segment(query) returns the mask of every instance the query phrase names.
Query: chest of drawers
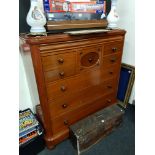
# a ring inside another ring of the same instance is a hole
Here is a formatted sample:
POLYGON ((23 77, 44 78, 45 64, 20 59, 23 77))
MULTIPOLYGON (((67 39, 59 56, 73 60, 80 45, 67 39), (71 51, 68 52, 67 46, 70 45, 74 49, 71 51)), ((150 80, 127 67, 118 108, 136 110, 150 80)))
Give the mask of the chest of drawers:
POLYGON ((68 137, 69 135, 69 131, 68 126, 93 113, 108 106, 116 103, 117 99, 116 99, 119 76, 124 40, 125 34, 125 30, 113 30, 105 33, 73 36, 66 34, 55 34, 47 36, 35 37, 23 37, 30 48, 32 59, 39 95, 41 112, 43 123, 45 130, 45 140, 48 148, 51 148, 68 137))

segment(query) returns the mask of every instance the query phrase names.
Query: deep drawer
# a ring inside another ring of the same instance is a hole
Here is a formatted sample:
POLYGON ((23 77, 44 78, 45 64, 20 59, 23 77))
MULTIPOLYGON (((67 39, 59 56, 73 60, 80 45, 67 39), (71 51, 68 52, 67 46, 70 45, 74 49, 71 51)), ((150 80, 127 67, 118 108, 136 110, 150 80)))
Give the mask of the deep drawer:
POLYGON ((94 86, 98 85, 104 81, 110 79, 108 78, 113 78, 113 77, 118 75, 119 74, 117 66, 113 66, 110 68, 104 69, 104 68, 101 70, 92 70, 88 72, 84 72, 81 74, 71 78, 69 78, 65 80, 61 80, 53 83, 47 84, 46 84, 48 100, 56 100, 60 98, 65 98, 65 96, 71 96, 72 94, 87 88, 87 87, 94 86))
POLYGON ((117 83, 118 83, 116 79, 110 79, 98 85, 91 87, 89 87, 81 91, 76 93, 72 93, 72 94, 63 98, 59 98, 56 100, 49 103, 50 111, 51 111, 51 115, 53 118, 58 116, 63 113, 65 113, 74 107, 77 107, 83 105, 81 104, 86 104, 93 101, 102 96, 111 92, 113 92, 117 90, 117 83))
POLYGON ((68 126, 85 117, 94 112, 96 112, 96 111, 115 103, 116 101, 116 91, 115 93, 107 94, 109 95, 101 96, 100 98, 93 102, 86 104, 83 105, 83 106, 76 108, 73 109, 67 113, 62 115, 61 116, 54 119, 51 119, 52 123, 53 134, 55 134, 62 130, 62 129, 67 128, 68 128, 68 126))

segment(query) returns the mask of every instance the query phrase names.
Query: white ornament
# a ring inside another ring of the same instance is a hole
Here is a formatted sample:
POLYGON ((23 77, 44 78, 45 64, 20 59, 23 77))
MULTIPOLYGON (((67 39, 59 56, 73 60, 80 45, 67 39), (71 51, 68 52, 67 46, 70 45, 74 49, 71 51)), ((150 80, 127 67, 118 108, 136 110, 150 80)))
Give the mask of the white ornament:
POLYGON ((111 3, 111 10, 108 15, 107 17, 108 23, 108 27, 111 28, 117 28, 117 23, 119 19, 119 17, 116 11, 116 8, 117 0, 112 0, 111 3))
POLYGON ((45 16, 41 10, 38 6, 38 0, 31 0, 31 4, 29 12, 28 12, 26 20, 28 25, 31 26, 30 32, 33 33, 39 33, 46 32, 46 28, 45 30, 44 25, 46 24, 46 20, 45 16))
POLYGON ((63 11, 67 12, 68 10, 69 12, 69 7, 67 2, 64 2, 63 5, 63 11))

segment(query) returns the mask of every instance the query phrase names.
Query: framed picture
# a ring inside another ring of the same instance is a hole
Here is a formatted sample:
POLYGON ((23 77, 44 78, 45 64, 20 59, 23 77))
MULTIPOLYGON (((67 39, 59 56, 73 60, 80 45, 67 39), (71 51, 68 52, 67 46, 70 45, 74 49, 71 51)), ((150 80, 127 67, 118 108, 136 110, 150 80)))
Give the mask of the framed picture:
POLYGON ((130 97, 132 90, 135 78, 135 67, 124 63, 122 63, 121 67, 120 76, 118 90, 117 96, 118 102, 118 104, 124 107, 125 109, 127 106, 127 105, 129 102, 130 97))
POLYGON ((62 31, 70 29, 79 29, 98 28, 106 28, 108 24, 106 17, 110 11, 111 9, 111 1, 103 0, 44 0, 43 2, 45 12, 47 19, 46 29, 49 31, 53 31, 54 30, 59 31, 63 30, 62 31))

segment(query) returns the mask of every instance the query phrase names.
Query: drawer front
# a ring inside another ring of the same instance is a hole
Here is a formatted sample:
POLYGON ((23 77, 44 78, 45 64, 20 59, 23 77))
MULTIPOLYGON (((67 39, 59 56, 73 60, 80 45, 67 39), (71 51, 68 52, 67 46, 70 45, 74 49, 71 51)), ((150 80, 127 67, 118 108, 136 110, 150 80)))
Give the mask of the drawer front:
POLYGON ((54 70, 49 70, 51 71, 44 72, 45 82, 48 82, 46 83, 50 82, 66 78, 67 77, 71 76, 75 74, 76 74, 75 66, 64 66, 60 67, 54 70))
POLYGON ((53 134, 55 134, 65 128, 68 128, 68 126, 85 117, 88 116, 88 115, 93 113, 100 109, 108 106, 115 103, 116 101, 116 93, 111 93, 107 95, 101 97, 95 101, 84 105, 80 107, 73 109, 67 113, 62 115, 61 116, 54 119, 51 119, 52 123, 52 126, 53 134))
POLYGON ((78 61, 78 68, 80 69, 77 69, 81 71, 83 70, 93 68, 95 67, 96 69, 96 67, 99 68, 101 59, 102 46, 92 46, 88 47, 79 49, 77 54, 78 56, 77 55, 78 61))
POLYGON ((67 77, 75 74, 76 72, 76 52, 72 51, 72 52, 57 54, 50 55, 46 56, 42 56, 42 60, 43 68, 44 72, 45 82, 51 82, 56 80, 63 79, 67 77))
POLYGON ((58 98, 58 99, 54 101, 49 103, 50 111, 51 111, 51 115, 53 118, 58 116, 62 114, 63 113, 65 113, 75 107, 82 106, 80 105, 86 104, 92 102, 98 98, 99 98, 104 95, 117 90, 117 80, 115 79, 110 79, 96 86, 90 87, 87 88, 79 92, 73 94, 69 96, 65 96, 64 98, 58 98))
POLYGON ((108 79, 118 75, 119 74, 118 70, 120 69, 116 66, 116 68, 113 67, 105 69, 104 68, 101 70, 92 70, 88 72, 84 72, 79 75, 76 76, 72 78, 69 78, 65 80, 61 80, 53 83, 47 84, 46 84, 48 100, 56 100, 60 98, 60 96, 63 100, 65 96, 71 96, 72 94, 80 91, 87 88, 87 87, 94 86, 101 84, 104 81, 108 79))
POLYGON ((103 57, 103 67, 105 68, 109 67, 113 65, 119 65, 121 62, 121 53, 117 53, 119 54, 114 54, 106 56, 103 57))
POLYGON ((105 43, 104 46, 104 54, 103 52, 104 55, 111 54, 115 53, 122 52, 123 48, 123 41, 115 41, 113 42, 105 43))
POLYGON ((71 68, 69 67, 75 68, 76 58, 76 52, 74 51, 67 52, 66 50, 66 53, 55 54, 51 54, 47 56, 42 56, 42 62, 43 68, 45 72, 59 68, 71 68))

